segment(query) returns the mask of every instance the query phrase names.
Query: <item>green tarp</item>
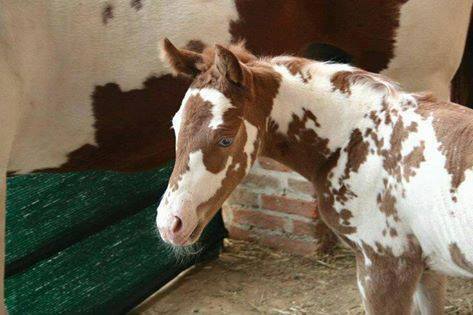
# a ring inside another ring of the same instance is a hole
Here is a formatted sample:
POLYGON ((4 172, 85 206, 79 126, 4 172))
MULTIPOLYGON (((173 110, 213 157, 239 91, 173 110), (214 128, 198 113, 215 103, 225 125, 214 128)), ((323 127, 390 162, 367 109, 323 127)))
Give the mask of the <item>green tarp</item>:
POLYGON ((13 177, 8 180, 7 215, 6 300, 10 314, 114 314, 126 312, 180 272, 197 261, 218 255, 225 232, 220 214, 208 226, 200 242, 203 249, 198 253, 186 259, 177 258, 159 238, 155 226, 155 219, 157 202, 164 191, 172 165, 166 165, 158 170, 132 174, 122 174, 110 172, 95 172, 64 174, 42 174, 13 177))

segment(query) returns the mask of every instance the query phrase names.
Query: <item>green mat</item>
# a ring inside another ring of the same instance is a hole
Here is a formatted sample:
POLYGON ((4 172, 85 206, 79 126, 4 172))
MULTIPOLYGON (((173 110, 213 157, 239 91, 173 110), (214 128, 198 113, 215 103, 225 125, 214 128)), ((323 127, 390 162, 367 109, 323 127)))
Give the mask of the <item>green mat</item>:
POLYGON ((172 164, 158 170, 135 174, 120 174, 109 172, 95 172, 75 174, 45 174, 15 177, 8 180, 7 229, 6 300, 10 314, 114 314, 126 312, 180 272, 197 261, 218 255, 222 239, 226 234, 220 214, 216 216, 206 230, 201 240, 202 251, 184 260, 178 259, 160 239, 155 229, 155 220, 157 201, 165 189, 172 164))

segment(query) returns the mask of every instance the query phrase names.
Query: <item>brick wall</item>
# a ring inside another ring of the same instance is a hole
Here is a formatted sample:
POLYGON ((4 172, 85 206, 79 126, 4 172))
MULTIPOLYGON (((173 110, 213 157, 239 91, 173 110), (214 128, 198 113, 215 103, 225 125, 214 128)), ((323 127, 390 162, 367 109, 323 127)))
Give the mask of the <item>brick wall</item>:
POLYGON ((315 252, 316 250, 327 251, 336 243, 336 239, 318 217, 316 202, 313 197, 313 188, 311 184, 298 174, 291 171, 284 166, 272 160, 265 158, 260 158, 246 178, 235 190, 223 206, 224 219, 231 238, 256 241, 269 246, 282 249, 297 254, 306 255, 315 252))

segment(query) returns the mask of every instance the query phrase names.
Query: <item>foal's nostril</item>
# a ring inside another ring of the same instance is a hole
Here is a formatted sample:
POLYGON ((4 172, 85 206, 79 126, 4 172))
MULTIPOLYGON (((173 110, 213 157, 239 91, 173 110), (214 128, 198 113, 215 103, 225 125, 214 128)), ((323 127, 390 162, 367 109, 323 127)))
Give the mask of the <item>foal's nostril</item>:
POLYGON ((174 216, 174 220, 173 221, 171 231, 174 233, 178 233, 182 226, 182 222, 180 218, 176 216, 174 216))

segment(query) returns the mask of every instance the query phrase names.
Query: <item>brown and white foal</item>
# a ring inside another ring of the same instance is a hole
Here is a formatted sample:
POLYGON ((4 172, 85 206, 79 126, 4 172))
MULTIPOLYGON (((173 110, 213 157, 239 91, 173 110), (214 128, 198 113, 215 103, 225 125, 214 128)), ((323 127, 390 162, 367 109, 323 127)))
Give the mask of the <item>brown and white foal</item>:
POLYGON ((386 78, 347 65, 322 63, 289 56, 259 59, 247 52, 241 45, 210 48, 199 54, 176 48, 166 39, 163 45, 163 56, 176 73, 192 76, 194 80, 173 120, 176 137, 176 164, 168 188, 158 209, 157 224, 163 239, 174 245, 187 245, 195 242, 206 225, 235 187, 248 172, 257 156, 264 155, 284 163, 311 181, 316 188, 321 218, 356 252, 358 285, 367 312, 371 314, 407 314, 416 307, 423 314, 443 313, 445 275, 473 277, 473 111, 455 104, 435 101, 434 97, 405 93, 386 78))

